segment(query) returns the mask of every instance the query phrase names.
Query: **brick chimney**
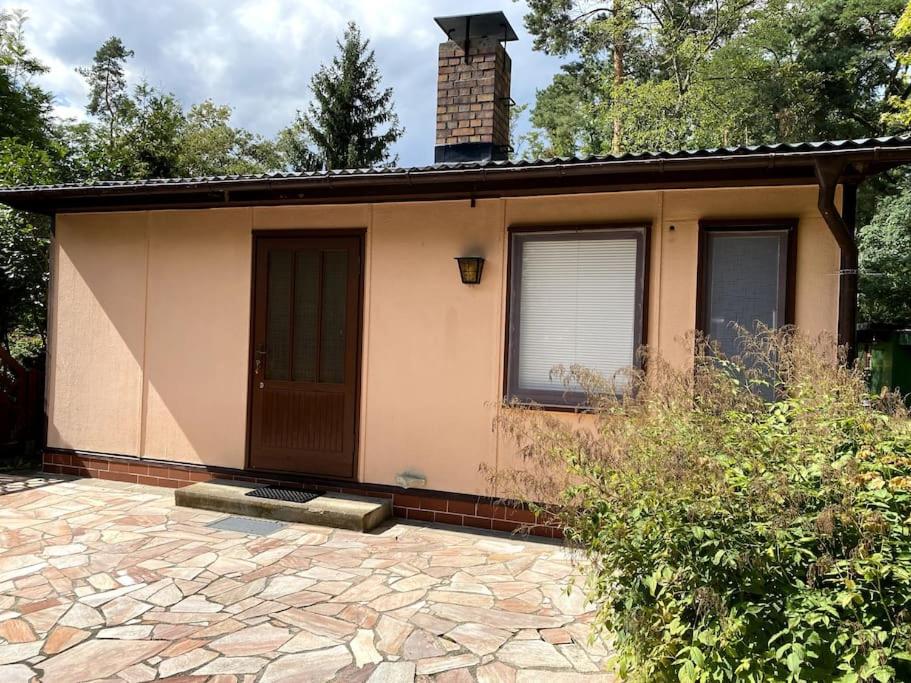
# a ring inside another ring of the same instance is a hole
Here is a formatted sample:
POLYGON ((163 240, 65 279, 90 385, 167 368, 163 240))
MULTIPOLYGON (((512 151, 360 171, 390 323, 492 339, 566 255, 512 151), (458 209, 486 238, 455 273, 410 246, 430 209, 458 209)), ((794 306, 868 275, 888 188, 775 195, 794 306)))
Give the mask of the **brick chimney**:
POLYGON ((507 159, 509 151, 509 122, 511 61, 502 43, 518 39, 502 11, 492 13, 436 18, 437 23, 450 38, 439 45, 435 162, 481 161, 507 159))

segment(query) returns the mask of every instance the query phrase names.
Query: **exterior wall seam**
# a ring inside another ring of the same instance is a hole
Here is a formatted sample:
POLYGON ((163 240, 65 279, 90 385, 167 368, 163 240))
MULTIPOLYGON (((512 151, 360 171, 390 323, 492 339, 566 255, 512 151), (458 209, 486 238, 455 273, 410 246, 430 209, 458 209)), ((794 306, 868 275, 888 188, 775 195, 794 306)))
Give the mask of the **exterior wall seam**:
POLYGON ((664 203, 665 195, 664 191, 659 191, 657 198, 657 218, 658 236, 654 241, 657 253, 653 255, 652 260, 658 265, 654 270, 657 281, 654 292, 651 296, 652 301, 649 302, 654 318, 654 325, 650 325, 649 339, 649 346, 656 349, 661 349, 662 312, 663 272, 663 263, 664 253, 663 246, 665 229, 664 218, 664 203))
MULTIPOLYGON (((501 258, 500 266, 501 272, 499 287, 500 288, 497 307, 497 324, 499 328, 498 337, 497 369, 494 388, 495 419, 499 417, 501 407, 502 387, 504 387, 506 330, 508 322, 505 318, 509 252, 509 246, 507 236, 508 231, 507 204, 508 200, 501 199, 501 220, 499 237, 501 258)), ((499 429, 493 428, 492 432, 494 441, 494 471, 498 476, 500 469, 500 445, 501 437, 499 429)))
POLYGON ((363 299, 362 306, 362 327, 360 356, 362 365, 360 369, 360 389, 359 396, 360 406, 358 420, 359 437, 357 447, 357 465, 358 469, 357 480, 362 482, 366 477, 368 451, 367 447, 368 401, 369 392, 370 334, 372 327, 372 308, 371 304, 373 253, 373 233, 375 204, 371 203, 368 207, 367 218, 367 230, 364 240, 364 263, 361 264, 363 281, 362 292, 363 299))
POLYGON ((54 421, 55 403, 53 395, 56 387, 57 353, 56 354, 59 263, 60 258, 59 254, 60 246, 57 236, 56 215, 51 218, 52 223, 49 265, 48 296, 47 305, 47 337, 46 368, 44 382, 44 400, 45 422, 43 438, 44 445, 48 444, 50 428, 54 421))
POLYGON ((145 265, 143 311, 143 329, 141 363, 140 370, 141 384, 140 389, 139 442, 137 446, 137 455, 141 460, 146 454, 147 424, 148 388, 147 355, 148 342, 150 261, 151 253, 150 245, 151 237, 151 212, 146 211, 144 228, 145 234, 145 265))

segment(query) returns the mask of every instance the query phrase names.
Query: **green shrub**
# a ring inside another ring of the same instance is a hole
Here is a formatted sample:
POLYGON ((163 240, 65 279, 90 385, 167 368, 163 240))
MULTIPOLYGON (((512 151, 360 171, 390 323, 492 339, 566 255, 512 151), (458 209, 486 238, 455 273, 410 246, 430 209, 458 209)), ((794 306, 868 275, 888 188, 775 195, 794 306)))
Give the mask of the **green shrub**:
POLYGON ((572 420, 529 408, 505 409, 503 421, 522 445, 525 462, 522 472, 513 472, 496 483, 503 492, 557 505, 539 509, 562 527, 567 540, 581 550, 590 598, 598 607, 597 623, 612 634, 619 671, 624 678, 653 681, 778 680, 911 680, 911 433, 906 415, 891 397, 868 397, 861 374, 838 363, 825 341, 809 341, 792 330, 744 338, 746 351, 741 359, 698 353, 694 369, 677 369, 656 358, 648 358, 648 371, 630 377, 635 391, 617 399, 604 381, 576 367, 563 374, 589 391, 592 416, 572 420))
POLYGON ((15 328, 10 332, 8 337, 9 343, 9 352, 14 358, 27 367, 34 367, 42 365, 44 360, 45 345, 45 340, 42 334, 36 333, 31 333, 21 328, 15 328))

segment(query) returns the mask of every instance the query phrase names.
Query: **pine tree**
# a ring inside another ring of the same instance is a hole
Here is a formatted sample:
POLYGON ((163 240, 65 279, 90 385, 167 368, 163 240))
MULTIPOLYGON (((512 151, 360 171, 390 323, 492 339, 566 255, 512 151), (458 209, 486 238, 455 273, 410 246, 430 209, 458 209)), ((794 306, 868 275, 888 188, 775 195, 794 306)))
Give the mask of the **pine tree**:
POLYGON ((102 121, 106 125, 109 151, 115 147, 118 131, 118 127, 129 113, 132 107, 132 102, 127 92, 125 69, 126 60, 134 55, 133 51, 127 49, 118 37, 114 36, 104 42, 96 52, 91 66, 80 68, 76 71, 87 80, 91 94, 86 108, 87 112, 102 121))
POLYGON ((329 65, 323 65, 313 77, 310 86, 313 98, 306 114, 299 114, 297 123, 290 128, 305 145, 309 140, 315 148, 316 156, 301 153, 302 146, 298 144, 296 158, 289 159, 290 165, 302 171, 317 165, 326 169, 361 168, 394 163, 396 159, 390 153, 390 147, 404 133, 392 104, 393 92, 391 88, 381 89, 381 79, 373 50, 369 49, 369 41, 363 38, 355 23, 349 22, 342 41, 337 42, 339 53, 329 65))

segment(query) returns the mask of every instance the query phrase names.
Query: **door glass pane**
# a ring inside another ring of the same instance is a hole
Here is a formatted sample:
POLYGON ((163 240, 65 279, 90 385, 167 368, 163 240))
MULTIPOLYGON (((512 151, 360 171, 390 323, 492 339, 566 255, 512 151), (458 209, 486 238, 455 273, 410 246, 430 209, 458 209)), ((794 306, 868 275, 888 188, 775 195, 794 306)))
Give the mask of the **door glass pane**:
POLYGON ((323 277, 320 355, 320 382, 341 383, 345 381, 347 283, 348 276, 347 267, 348 251, 331 250, 323 252, 323 277))
POLYGON ((290 339, 291 334, 290 303, 292 280, 293 252, 285 250, 271 250, 268 259, 268 287, 267 296, 266 363, 265 378, 271 379, 285 380, 289 378, 290 339))
POLYGON ((705 332, 718 343, 725 356, 737 355, 741 352, 736 325, 755 331, 759 323, 773 329, 784 324, 786 256, 787 233, 783 232, 764 233, 709 233, 707 242, 708 250, 707 310, 705 318, 705 332))
POLYGON ((315 250, 297 251, 294 291, 293 379, 297 381, 317 381, 317 335, 319 308, 320 253, 315 250))

